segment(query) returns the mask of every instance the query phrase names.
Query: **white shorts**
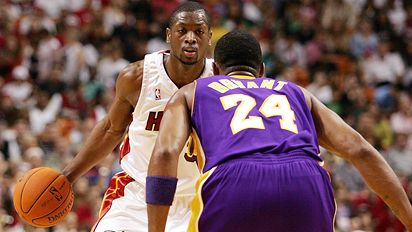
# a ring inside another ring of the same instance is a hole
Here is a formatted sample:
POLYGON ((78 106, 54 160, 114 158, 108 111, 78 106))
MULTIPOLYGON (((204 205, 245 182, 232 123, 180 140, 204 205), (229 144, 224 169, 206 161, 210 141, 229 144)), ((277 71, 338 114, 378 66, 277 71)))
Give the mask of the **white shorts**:
MULTIPOLYGON (((133 180, 129 175, 124 172, 120 172, 113 177, 105 194, 99 214, 99 218, 92 231, 99 232, 123 231, 126 232, 144 232, 148 231, 147 206, 145 200, 145 186, 133 180)), ((193 197, 176 197, 173 202, 172 206, 170 207, 166 229, 167 232, 183 232, 187 230, 191 214, 190 207, 193 197)))

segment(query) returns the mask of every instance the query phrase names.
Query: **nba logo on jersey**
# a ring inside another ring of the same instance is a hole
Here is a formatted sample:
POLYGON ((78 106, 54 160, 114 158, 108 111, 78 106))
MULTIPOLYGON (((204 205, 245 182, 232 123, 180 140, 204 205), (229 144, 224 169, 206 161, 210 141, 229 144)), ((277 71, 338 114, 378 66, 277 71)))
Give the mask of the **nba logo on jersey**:
POLYGON ((155 100, 160 100, 161 98, 160 91, 161 90, 156 88, 155 91, 155 100))

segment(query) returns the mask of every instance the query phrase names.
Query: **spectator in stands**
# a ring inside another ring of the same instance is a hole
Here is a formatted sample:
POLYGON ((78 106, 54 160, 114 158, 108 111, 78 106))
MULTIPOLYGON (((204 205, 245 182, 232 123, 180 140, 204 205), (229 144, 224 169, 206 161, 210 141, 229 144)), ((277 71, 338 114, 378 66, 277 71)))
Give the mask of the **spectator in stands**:
POLYGON ((22 65, 21 65, 14 68, 12 74, 13 80, 7 83, 3 86, 2 91, 3 95, 10 97, 14 105, 18 108, 23 108, 28 106, 28 100, 33 90, 33 87, 29 79, 30 77, 28 68, 22 65))
POLYGON ((373 31, 373 27, 371 22, 369 19, 365 18, 360 21, 358 26, 359 28, 355 32, 352 37, 350 47, 351 45, 351 51, 352 55, 359 59, 367 57, 371 55, 376 51, 378 42, 378 38, 377 34, 373 31))
POLYGON ((364 63, 363 69, 367 83, 376 87, 377 91, 375 98, 378 104, 382 105, 385 103, 383 101, 387 98, 389 93, 390 85, 396 86, 400 82, 402 78, 405 73, 405 65, 399 53, 395 51, 391 51, 391 45, 390 41, 386 38, 383 37, 379 39, 377 51, 366 59, 364 63))
POLYGON ((114 89, 117 77, 119 73, 123 68, 129 64, 127 60, 123 58, 123 54, 120 45, 115 41, 113 41, 104 46, 105 50, 103 56, 100 60, 97 65, 97 70, 96 79, 100 82, 104 84, 105 88, 110 89, 114 89))
POLYGON ((401 176, 411 176, 412 174, 412 150, 407 147, 408 138, 407 134, 398 133, 396 134, 395 135, 395 144, 391 147, 387 153, 386 158, 388 162, 397 174, 401 176))
POLYGON ((37 100, 36 105, 29 109, 29 118, 31 130, 36 134, 40 134, 43 130, 47 124, 55 121, 62 107, 62 99, 61 95, 57 93, 53 95, 50 99, 48 94, 46 92, 39 90, 34 95, 37 100))
POLYGON ((397 134, 404 134, 408 136, 408 147, 412 149, 412 104, 411 97, 408 93, 404 92, 400 92, 398 95, 397 100, 397 108, 395 112, 390 116, 390 123, 393 131, 397 134))

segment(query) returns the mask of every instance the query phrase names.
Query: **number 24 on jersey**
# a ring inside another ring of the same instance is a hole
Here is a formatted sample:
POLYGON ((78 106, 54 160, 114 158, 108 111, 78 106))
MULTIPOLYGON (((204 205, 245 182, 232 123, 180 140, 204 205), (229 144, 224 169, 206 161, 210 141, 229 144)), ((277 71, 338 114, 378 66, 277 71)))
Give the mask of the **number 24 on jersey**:
MULTIPOLYGON (((250 116, 249 114, 252 109, 256 106, 256 101, 253 97, 243 94, 230 94, 220 98, 224 111, 234 107, 237 107, 230 124, 233 135, 243 130, 251 128, 260 129, 265 129, 262 118, 259 116, 250 116)), ((266 98, 264 102, 260 105, 259 111, 267 118, 275 116, 280 116, 279 122, 281 129, 291 131, 289 132, 298 133, 297 125, 295 123, 295 114, 291 108, 288 99, 285 95, 278 95, 272 94, 266 98)))

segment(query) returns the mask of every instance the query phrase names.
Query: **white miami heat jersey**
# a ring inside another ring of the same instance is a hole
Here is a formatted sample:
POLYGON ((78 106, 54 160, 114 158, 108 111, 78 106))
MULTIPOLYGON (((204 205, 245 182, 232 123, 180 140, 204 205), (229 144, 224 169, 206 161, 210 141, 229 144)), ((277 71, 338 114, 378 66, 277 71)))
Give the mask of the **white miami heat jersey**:
MULTIPOLYGON (((170 79, 166 72, 163 62, 163 56, 171 54, 165 51, 163 52, 156 52, 145 56, 144 61, 144 67, 142 84, 140 96, 133 113, 133 120, 130 125, 128 131, 128 143, 127 154, 123 154, 121 161, 121 168, 139 183, 145 184, 145 179, 147 175, 147 170, 151 154, 157 137, 161 119, 166 105, 171 96, 179 89, 170 79)), ((176 196, 192 196, 195 192, 195 183, 199 174, 196 163, 187 161, 184 156, 187 150, 186 145, 179 157, 178 171, 177 176, 178 180, 176 196)), ((205 67, 201 77, 213 76, 212 59, 207 59, 205 67)))

